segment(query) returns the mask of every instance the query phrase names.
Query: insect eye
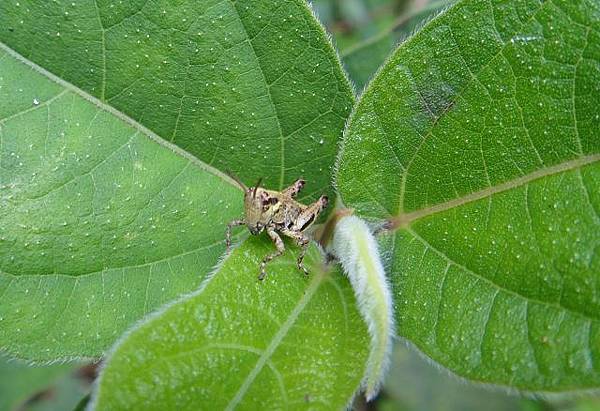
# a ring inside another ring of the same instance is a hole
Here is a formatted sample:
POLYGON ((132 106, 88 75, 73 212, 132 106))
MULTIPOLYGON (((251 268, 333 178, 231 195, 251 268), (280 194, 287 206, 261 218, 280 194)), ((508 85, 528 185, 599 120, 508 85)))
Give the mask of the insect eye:
POLYGON ((279 200, 275 197, 273 197, 263 196, 261 200, 262 204, 265 205, 269 205, 276 204, 278 201, 279 200))
POLYGON ((267 198, 263 198, 262 202, 263 210, 265 211, 269 209, 269 207, 270 207, 278 202, 278 199, 273 197, 265 197, 267 198))

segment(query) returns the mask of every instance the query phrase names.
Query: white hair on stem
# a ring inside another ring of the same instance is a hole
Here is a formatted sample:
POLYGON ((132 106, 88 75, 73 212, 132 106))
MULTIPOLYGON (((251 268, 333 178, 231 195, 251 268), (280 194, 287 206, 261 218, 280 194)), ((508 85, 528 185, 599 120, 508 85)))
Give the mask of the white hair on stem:
POLYGON ((370 349, 362 384, 367 401, 371 400, 377 395, 388 367, 392 346, 392 339, 395 331, 393 318, 391 293, 380 258, 376 241, 369 228, 365 222, 356 216, 348 216, 342 218, 335 226, 331 250, 339 260, 353 288, 359 310, 367 325, 371 340, 370 349))

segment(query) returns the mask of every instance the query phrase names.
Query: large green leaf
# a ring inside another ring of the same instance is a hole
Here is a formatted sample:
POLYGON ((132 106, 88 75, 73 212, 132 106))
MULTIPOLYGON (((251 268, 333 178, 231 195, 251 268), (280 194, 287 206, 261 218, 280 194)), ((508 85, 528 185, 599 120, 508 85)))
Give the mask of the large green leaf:
POLYGON ((177 302, 153 316, 129 333, 116 347, 108 359, 95 390, 93 401, 97 410, 143 409, 148 410, 176 409, 181 410, 214 409, 341 409, 347 404, 360 383, 367 355, 368 338, 366 328, 356 308, 351 286, 336 268, 323 266, 321 254, 312 246, 306 259, 310 274, 307 278, 296 268, 294 247, 268 266, 268 277, 262 282, 257 280, 259 264, 264 255, 273 251, 273 245, 252 237, 236 249, 200 291, 177 302))
POLYGON ((342 129, 353 103, 351 90, 322 28, 313 17, 303 0, 187 0, 175 2, 165 0, 116 2, 102 0, 56 1, 26 0, 0 3, 0 40, 24 56, 114 107, 208 164, 235 171, 248 185, 262 176, 269 187, 280 188, 302 176, 311 183, 311 193, 303 193, 304 197, 316 199, 330 184, 330 168, 333 163, 342 129))
POLYGON ((600 383, 600 185, 600 3, 595 0, 559 1, 487 1, 465 0, 426 26, 422 31, 398 49, 367 90, 352 116, 338 165, 337 184, 344 202, 360 215, 386 224, 389 229, 381 241, 390 253, 391 280, 396 300, 397 331, 435 360, 458 374, 475 380, 533 390, 554 391, 598 387, 600 383))
POLYGON ((0 347, 15 356, 40 360, 77 356, 98 356, 130 324, 161 304, 197 286, 224 250, 224 226, 241 212, 241 191, 195 160, 179 155, 150 138, 151 134, 138 124, 120 119, 118 114, 73 87, 51 78, 49 74, 5 50, 0 48, 0 129, 1 145, 0 168, 0 347))
POLYGON ((293 0, 273 2, 264 0, 242 4, 229 1, 178 2, 58 2, 32 1, 0 3, 0 198, 0 348, 15 356, 41 360, 69 357, 97 357, 132 323, 165 302, 196 288, 223 251, 224 224, 241 214, 241 194, 210 164, 236 171, 248 182, 265 175, 268 187, 277 187, 302 175, 309 181, 306 198, 328 190, 330 165, 353 96, 324 33, 303 2, 293 0))

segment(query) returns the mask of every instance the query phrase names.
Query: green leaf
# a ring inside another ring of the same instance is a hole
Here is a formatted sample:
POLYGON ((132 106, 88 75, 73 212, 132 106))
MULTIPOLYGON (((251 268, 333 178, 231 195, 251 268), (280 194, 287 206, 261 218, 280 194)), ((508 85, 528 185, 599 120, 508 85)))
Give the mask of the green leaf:
POLYGON ((133 408, 195 410, 199 408, 224 409, 340 409, 347 405, 361 380, 367 355, 368 337, 366 328, 356 308, 350 285, 338 270, 323 265, 321 254, 312 246, 305 261, 311 275, 305 277, 296 267, 294 246, 268 266, 268 275, 263 282, 257 280, 261 258, 273 250, 273 245, 252 237, 233 252, 201 290, 171 305, 131 331, 113 350, 100 377, 92 400, 97 410, 116 410, 133 408))
POLYGON ((249 185, 262 176, 267 186, 280 189, 302 175, 311 185, 305 198, 316 199, 330 184, 332 167, 343 127, 353 103, 352 92, 322 28, 314 18, 303 0, 252 0, 242 2, 214 0, 156 1, 137 0, 118 3, 106 1, 51 2, 28 0, 0 3, 0 40, 19 53, 117 109, 201 160, 222 170, 231 169, 249 185))
POLYGON ((301 0, 238 2, 197 1, 152 3, 139 1, 116 4, 100 1, 75 2, 0 2, 0 196, 0 348, 18 357, 40 360, 76 357, 98 357, 132 323, 160 305, 196 288, 222 252, 225 223, 241 215, 241 195, 215 167, 233 170, 248 183, 263 175, 269 188, 278 187, 303 175, 309 183, 305 198, 314 198, 328 189, 337 142, 354 97, 322 29, 301 0))
POLYGON ((390 254, 391 280, 396 302, 397 330, 431 358, 460 375, 475 380, 537 391, 558 391, 599 387, 600 383, 600 236, 600 135, 600 4, 595 0, 559 1, 483 1, 465 0, 426 26, 422 31, 397 50, 367 90, 352 117, 338 164, 337 185, 344 202, 361 216, 385 223, 389 233, 381 241, 390 254))
POLYGON ((0 49, 0 199, 0 348, 17 357, 40 360, 68 357, 97 357, 133 322, 167 301, 198 286, 224 249, 224 229, 227 222, 241 213, 241 192, 215 172, 194 159, 174 153, 147 130, 99 102, 5 49, 0 49))

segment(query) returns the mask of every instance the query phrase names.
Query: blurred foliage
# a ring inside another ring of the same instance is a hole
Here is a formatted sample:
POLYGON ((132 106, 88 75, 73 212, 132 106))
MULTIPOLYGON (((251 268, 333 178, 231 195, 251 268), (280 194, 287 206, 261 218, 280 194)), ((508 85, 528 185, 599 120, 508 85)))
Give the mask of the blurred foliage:
POLYGON ((51 411, 72 410, 89 390, 95 375, 95 367, 78 364, 30 365, 21 362, 11 361, 0 356, 0 411, 51 411))
POLYGON ((347 71, 358 91, 362 89, 395 47, 421 26, 425 22, 452 4, 455 0, 316 0, 311 3, 317 15, 332 36, 347 71))
POLYGON ((316 0, 311 3, 320 20, 334 37, 337 47, 342 51, 353 46, 362 41, 375 36, 388 29, 397 17, 403 14, 410 2, 405 0, 316 0))
POLYGON ((397 344, 393 356, 392 365, 386 381, 384 392, 378 404, 378 410, 386 411, 399 410, 414 411, 418 410, 441 411, 509 411, 513 410, 542 411, 532 400, 523 400, 515 396, 508 395, 500 390, 466 383, 435 366, 417 354, 415 350, 397 344))
POLYGON ((600 411, 600 397, 586 395, 565 397, 553 396, 543 399, 521 397, 502 388, 470 383, 453 375, 419 354, 416 349, 409 347, 398 341, 395 347, 389 372, 383 390, 374 402, 366 404, 362 398, 358 398, 353 408, 356 411, 516 411, 600 411))

